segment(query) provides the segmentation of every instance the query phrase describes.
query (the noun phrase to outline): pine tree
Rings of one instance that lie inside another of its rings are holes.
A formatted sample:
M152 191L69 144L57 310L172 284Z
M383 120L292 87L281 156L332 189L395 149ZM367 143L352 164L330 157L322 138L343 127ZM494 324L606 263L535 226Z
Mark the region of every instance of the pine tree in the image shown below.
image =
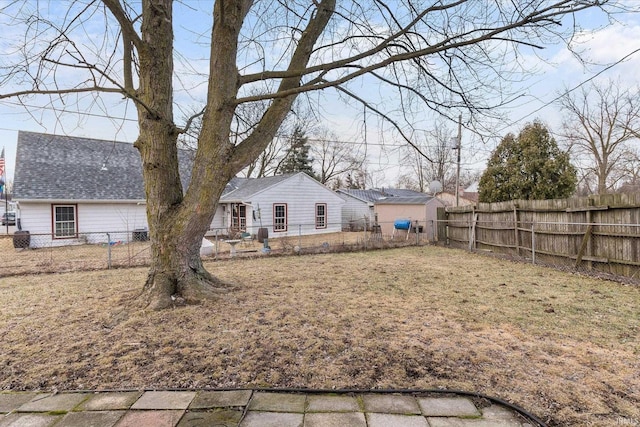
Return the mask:
M293 135L291 136L288 151L279 168L279 173L283 174L299 172L303 172L314 178L316 178L312 165L312 160L309 155L310 149L309 143L304 131L298 124L294 129Z
M568 153L560 151L556 142L544 125L537 121L524 127L517 137L512 134L506 135L493 153L481 178L479 185L479 201L488 203L519 199L534 200L561 198L569 197L575 190L577 181L575 168L570 162Z

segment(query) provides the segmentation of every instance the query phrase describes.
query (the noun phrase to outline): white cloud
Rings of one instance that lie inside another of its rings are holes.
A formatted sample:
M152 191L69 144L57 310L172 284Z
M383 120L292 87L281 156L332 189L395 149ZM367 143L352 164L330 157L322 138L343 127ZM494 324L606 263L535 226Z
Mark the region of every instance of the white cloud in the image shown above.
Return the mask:
M564 75L575 73L593 74L608 66L616 63L640 47L640 24L633 21L615 23L610 26L599 30L585 31L578 33L571 44L571 48L585 60L585 66L567 49L562 50L553 58L553 62L560 64ZM623 62L612 67L608 75L630 76L635 81L634 74L640 66L640 52L634 54Z

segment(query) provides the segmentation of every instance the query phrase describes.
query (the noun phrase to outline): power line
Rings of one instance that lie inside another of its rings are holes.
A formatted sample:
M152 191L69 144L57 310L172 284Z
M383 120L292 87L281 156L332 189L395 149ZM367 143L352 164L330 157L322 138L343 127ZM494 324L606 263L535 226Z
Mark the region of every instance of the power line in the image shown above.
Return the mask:
M533 111L514 121L496 132L499 133L512 126L528 118L560 100L563 96L576 90L593 80L607 71L623 62L640 51L640 47L632 51L618 60L610 64L587 79L581 82L570 89L567 90L550 101L547 102Z
M570 89L559 95L532 111L506 125L494 133L499 134L510 127L519 123L553 104L562 98L565 94L570 93L578 89L614 67L620 64L639 52L640 48L637 48L616 61L608 65L590 77L582 81ZM92 113L83 111L62 109L52 106L47 107L27 104L3 99L0 103L34 109L45 110L50 110L57 113L72 114L101 118L112 120L117 120L138 123L138 118L118 117L105 114ZM364 141L350 141L334 139L308 138L309 141L324 142L330 142L342 144L348 144L368 146L376 146L393 149L407 147L407 144L378 142ZM18 131L21 129L1 128L1 130L10 131ZM492 152L488 149L485 150L476 148L476 152ZM291 136L281 136L275 138L287 138Z
M42 106L31 105L12 101L2 100L1 103L6 104L28 108L43 110L51 110L57 113L74 114L86 116L93 117L103 118L111 120L120 120L124 121L137 122L138 120L133 118L121 117L117 117L109 115L86 112L82 111L62 109L51 106L46 107Z

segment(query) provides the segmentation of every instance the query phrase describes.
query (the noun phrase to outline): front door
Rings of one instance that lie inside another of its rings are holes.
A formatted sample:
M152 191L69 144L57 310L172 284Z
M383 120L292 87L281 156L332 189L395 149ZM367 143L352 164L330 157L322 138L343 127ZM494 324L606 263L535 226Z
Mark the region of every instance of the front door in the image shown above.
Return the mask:
M231 214L231 225L232 229L238 231L242 231L242 232L246 231L246 205L237 203L232 205Z

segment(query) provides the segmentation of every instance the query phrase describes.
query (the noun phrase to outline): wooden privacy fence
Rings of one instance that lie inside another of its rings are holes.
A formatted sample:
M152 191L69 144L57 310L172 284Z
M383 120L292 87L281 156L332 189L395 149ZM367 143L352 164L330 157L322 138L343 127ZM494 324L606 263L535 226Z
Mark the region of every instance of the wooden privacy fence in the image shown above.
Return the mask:
M530 259L534 262L568 265L581 269L595 270L640 279L640 194L612 194L557 200L519 200L489 204L480 202L477 206L447 207L438 212L438 241L457 247L503 253Z

